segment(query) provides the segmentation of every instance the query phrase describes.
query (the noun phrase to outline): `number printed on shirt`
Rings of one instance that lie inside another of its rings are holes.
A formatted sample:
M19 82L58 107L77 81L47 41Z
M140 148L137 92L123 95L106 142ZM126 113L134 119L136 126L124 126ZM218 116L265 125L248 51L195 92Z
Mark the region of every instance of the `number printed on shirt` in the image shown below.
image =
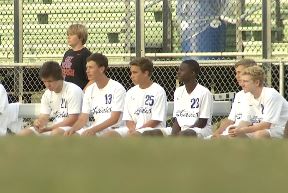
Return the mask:
M63 98L61 98L61 108L67 108L67 104L65 99Z
M199 98L192 98L191 101L191 108L194 109L195 108L199 108Z
M106 104L111 104L112 100L112 94L106 94L105 96Z
M154 96L152 95L146 95L145 98L145 105L153 106L154 102Z

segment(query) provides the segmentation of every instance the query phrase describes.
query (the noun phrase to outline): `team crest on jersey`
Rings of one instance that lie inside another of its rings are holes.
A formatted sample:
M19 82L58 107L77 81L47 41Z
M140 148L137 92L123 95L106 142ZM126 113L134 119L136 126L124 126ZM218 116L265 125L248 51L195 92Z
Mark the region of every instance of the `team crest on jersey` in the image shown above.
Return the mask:
M55 117L55 119L68 117L68 113L63 111L57 111L55 112L53 117Z
M251 119L252 124L256 123L260 123L262 120L262 118L255 116L254 115Z
M111 113L112 111L112 107L99 107L98 106L94 107L91 111L91 112L93 115L96 114L107 113Z
M199 113L192 113L188 112L185 110L180 110L176 111L176 117L193 117L198 118L199 117Z
M138 115L141 114L151 114L152 113L152 109L148 107L141 107L137 109L134 114Z

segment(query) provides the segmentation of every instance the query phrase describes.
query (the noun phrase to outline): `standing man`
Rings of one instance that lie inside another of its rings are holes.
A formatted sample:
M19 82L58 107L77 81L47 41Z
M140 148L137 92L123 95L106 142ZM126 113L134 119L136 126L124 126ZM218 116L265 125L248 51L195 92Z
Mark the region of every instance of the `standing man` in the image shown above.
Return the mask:
M33 126L22 130L17 134L22 135L31 135L35 134L38 135L42 133L49 132L45 134L53 134L54 130L56 130L61 127L63 130L67 129L73 125L76 121L81 111L81 106L82 102L83 92L80 87L72 83L67 82L63 81L62 71L60 65L56 62L50 61L43 64L40 70L40 77L44 84L47 89L42 96L41 101L41 108L39 117L34 121ZM54 119L52 125L50 126L47 125L50 118Z
M149 59L142 57L143 58L138 58L130 62L131 79L135 86L128 90L125 100L125 104L124 109L123 118L126 122L126 127L121 127L112 131L107 133L105 136L121 136L138 135L143 132L147 130L152 130L155 128L161 128L165 127L166 123L167 99L166 94L164 90L159 84L155 83L151 80L153 69L153 63Z
M64 130L58 130L58 134L64 134L65 136L69 136L76 133L85 136L100 136L104 133L120 126L124 104L125 94L126 92L124 87L118 82L109 78L105 74L108 68L108 59L103 55L99 53L91 54L87 59L87 75L89 80L96 80L92 85L88 86L84 95L82 110L82 112L77 121L69 130L64 133ZM84 129L83 128L89 120L89 114L92 114L95 120L92 126Z

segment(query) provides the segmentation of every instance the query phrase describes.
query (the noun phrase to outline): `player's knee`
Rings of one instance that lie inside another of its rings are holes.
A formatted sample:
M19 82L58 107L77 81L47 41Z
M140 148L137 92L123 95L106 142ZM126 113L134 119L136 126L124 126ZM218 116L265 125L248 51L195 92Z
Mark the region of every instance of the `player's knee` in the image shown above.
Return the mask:
M142 136L163 136L163 134L161 130L159 129L154 129L156 130L152 130L144 131L142 134Z
M34 132L30 129L26 128L21 130L16 134L19 136L29 136L34 134Z
M185 130L180 132L179 135L180 136L186 136L197 137L197 133L193 130L191 129L187 129Z
M54 136L63 136L64 134L64 130L60 128L55 128L57 129L53 129L51 132L51 135Z

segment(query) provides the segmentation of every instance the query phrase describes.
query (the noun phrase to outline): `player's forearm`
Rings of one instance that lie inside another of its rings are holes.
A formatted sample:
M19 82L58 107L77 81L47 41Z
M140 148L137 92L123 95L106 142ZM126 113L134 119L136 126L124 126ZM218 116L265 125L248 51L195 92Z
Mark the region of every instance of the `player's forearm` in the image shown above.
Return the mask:
M222 134L227 127L234 124L234 121L227 119L223 119L225 120L222 120L219 127L214 133L215 135L215 133L218 134Z
M126 120L126 125L129 130L135 130L136 129L136 125L134 121L132 121L128 120L127 122Z
M78 115L74 114L76 115L70 115L62 121L51 126L50 129L52 130L60 127L71 126L71 128L76 121L77 121Z
M176 118L173 118L172 132L171 135L178 135L181 130L181 127L180 127Z
M257 123L253 125L246 127L242 128L243 132L246 133L250 133L255 132L261 130L270 129L271 125L271 123L265 122L259 122L261 123Z
M154 120L150 120L148 121L139 128L148 128L146 127L154 128L158 126L161 122L162 121Z
M206 118L199 118L195 123L195 124L189 127L193 128L195 127L200 128L204 128L207 124L208 119Z
M73 125L71 128L71 130L77 131L84 127L86 124L89 118L89 117L88 113L87 115L85 114L81 114L77 120Z
M100 124L95 126L96 127L91 128L96 132L98 132L110 127L114 125L118 122L119 118L120 117L116 118L118 117L110 117L110 118Z

